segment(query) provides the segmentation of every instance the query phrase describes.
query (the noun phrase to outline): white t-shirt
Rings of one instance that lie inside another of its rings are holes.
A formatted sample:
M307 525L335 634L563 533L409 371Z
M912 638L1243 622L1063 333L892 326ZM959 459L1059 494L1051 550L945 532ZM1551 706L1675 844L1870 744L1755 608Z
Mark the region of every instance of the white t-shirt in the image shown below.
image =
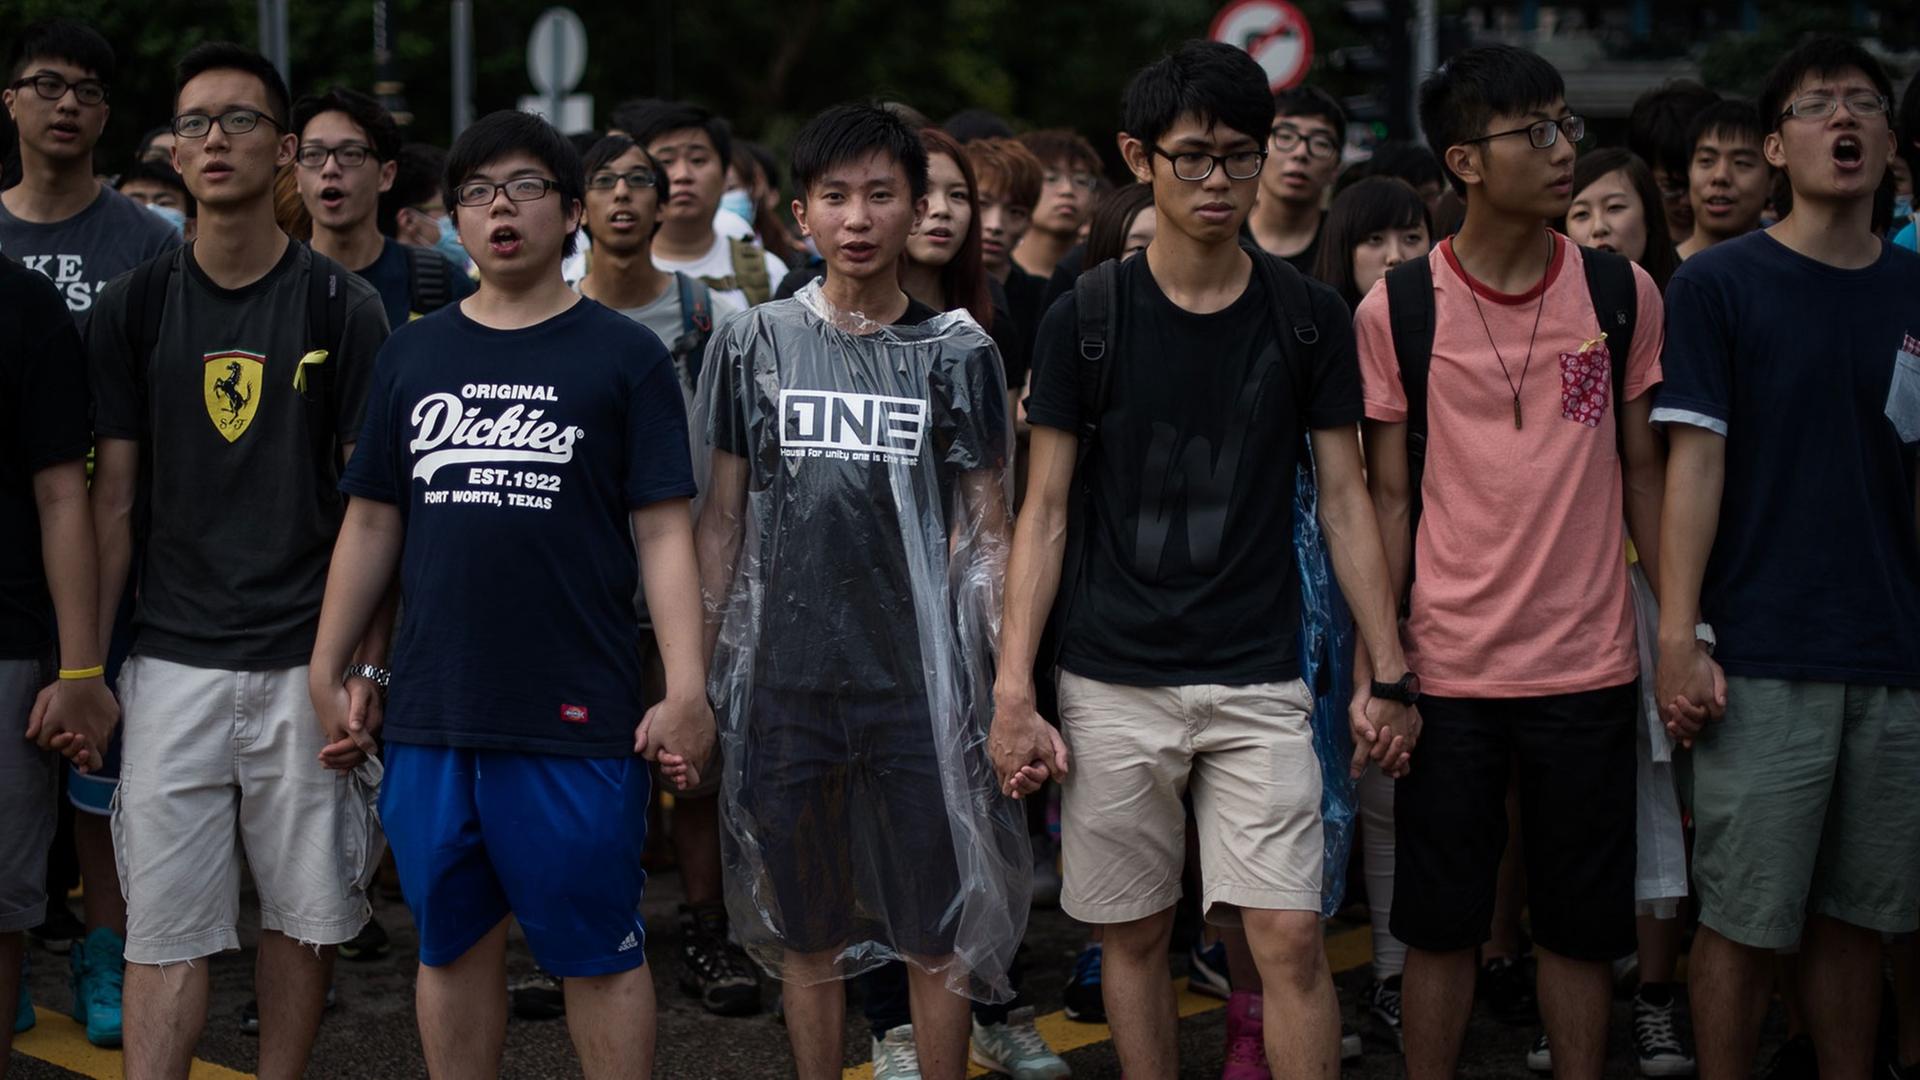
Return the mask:
M686 273L693 277L707 279L733 278L732 250L727 238L716 234L712 245L703 256L692 260L680 260L665 258L656 250L653 259L655 266L662 271ZM786 275L788 269L780 258L763 251L770 295ZM711 290L717 305L722 300L730 301L743 310L751 306L744 291L740 289L721 289L716 287Z

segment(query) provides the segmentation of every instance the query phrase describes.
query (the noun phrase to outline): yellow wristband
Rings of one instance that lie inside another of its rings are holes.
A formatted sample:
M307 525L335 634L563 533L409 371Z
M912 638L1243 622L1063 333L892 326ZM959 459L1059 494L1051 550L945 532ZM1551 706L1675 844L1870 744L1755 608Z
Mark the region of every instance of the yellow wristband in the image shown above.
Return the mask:
M103 676L105 672L104 665L97 665L92 667L80 669L59 669L57 675L60 680L84 680Z

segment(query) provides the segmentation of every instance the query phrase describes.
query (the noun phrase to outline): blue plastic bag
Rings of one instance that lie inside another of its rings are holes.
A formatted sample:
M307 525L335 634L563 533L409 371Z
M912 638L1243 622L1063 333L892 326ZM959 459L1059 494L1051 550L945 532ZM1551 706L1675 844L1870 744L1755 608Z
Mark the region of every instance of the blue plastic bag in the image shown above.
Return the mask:
M1331 917L1342 905L1348 863L1354 838L1356 810L1355 785L1348 772L1354 747L1347 712L1351 700L1354 629L1351 612L1335 580L1324 536L1317 515L1317 491L1310 447L1301 461L1296 484L1293 544L1301 589L1300 673L1315 697L1312 721L1315 750L1321 766L1324 855L1322 914Z

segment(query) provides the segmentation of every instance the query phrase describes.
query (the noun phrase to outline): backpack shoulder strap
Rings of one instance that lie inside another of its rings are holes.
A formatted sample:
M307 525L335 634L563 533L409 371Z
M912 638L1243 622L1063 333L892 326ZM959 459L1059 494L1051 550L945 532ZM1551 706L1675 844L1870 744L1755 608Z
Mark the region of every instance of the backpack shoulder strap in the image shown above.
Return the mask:
M1427 386L1435 331L1435 305L1430 257L1424 255L1393 268L1385 274L1391 335L1399 374L1407 400L1409 453L1425 455Z
M1607 334L1616 415L1625 401L1626 377L1637 321L1637 288L1631 261L1619 254L1585 247L1581 254L1590 297L1600 329Z
M1120 260L1109 260L1082 274L1075 280L1075 296L1078 348L1078 380L1080 405L1079 458L1082 462L1094 444L1105 407L1110 378L1109 348L1116 329L1116 296Z
M312 251L309 278L308 329L309 347L336 352L344 333L346 300L343 279L345 272L335 261Z
M729 238L728 242L734 273L734 279L745 294L750 306L756 306L770 299L773 287L760 246L749 238Z
M1320 341L1320 332L1313 318L1312 299L1305 276L1288 261L1256 248L1249 248L1249 253L1254 263L1254 271L1264 283L1282 355L1303 359L1303 351L1314 348ZM1291 366L1294 373L1296 400L1303 411L1310 388L1308 384L1310 364L1294 362Z
M402 245L407 256L409 300L411 311L416 315L424 315L437 310L451 301L452 295L448 263L436 250Z
M687 347L686 361L689 377L698 385L705 349L713 331L710 290L706 284L684 273L675 272L682 323L681 339Z

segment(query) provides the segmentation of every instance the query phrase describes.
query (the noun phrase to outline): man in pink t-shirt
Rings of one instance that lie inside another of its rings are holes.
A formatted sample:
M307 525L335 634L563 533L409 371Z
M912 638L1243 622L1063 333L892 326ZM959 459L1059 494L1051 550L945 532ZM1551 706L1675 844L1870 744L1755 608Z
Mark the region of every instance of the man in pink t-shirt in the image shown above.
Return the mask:
M1540 994L1556 1076L1600 1077L1610 1003L1609 960L1634 951L1636 646L1622 522L1626 520L1643 557L1656 546L1663 459L1648 421L1662 338L1661 297L1645 273L1634 267L1637 311L1621 406L1614 401L1613 360L1586 282L1585 252L1545 225L1568 209L1573 160L1585 124L1566 107L1560 74L1532 53L1503 46L1463 52L1422 87L1422 123L1469 208L1463 229L1429 256L1434 334L1426 397L1426 451L1417 534L1409 528L1408 406L1392 336L1387 285L1376 286L1356 312L1371 481L1398 587L1413 579L1404 637L1410 666L1421 673L1422 763L1397 784L1395 934L1411 948L1404 978L1404 1040L1410 1078L1452 1077L1474 995L1474 948L1488 938L1507 824L1504 795L1516 760Z

